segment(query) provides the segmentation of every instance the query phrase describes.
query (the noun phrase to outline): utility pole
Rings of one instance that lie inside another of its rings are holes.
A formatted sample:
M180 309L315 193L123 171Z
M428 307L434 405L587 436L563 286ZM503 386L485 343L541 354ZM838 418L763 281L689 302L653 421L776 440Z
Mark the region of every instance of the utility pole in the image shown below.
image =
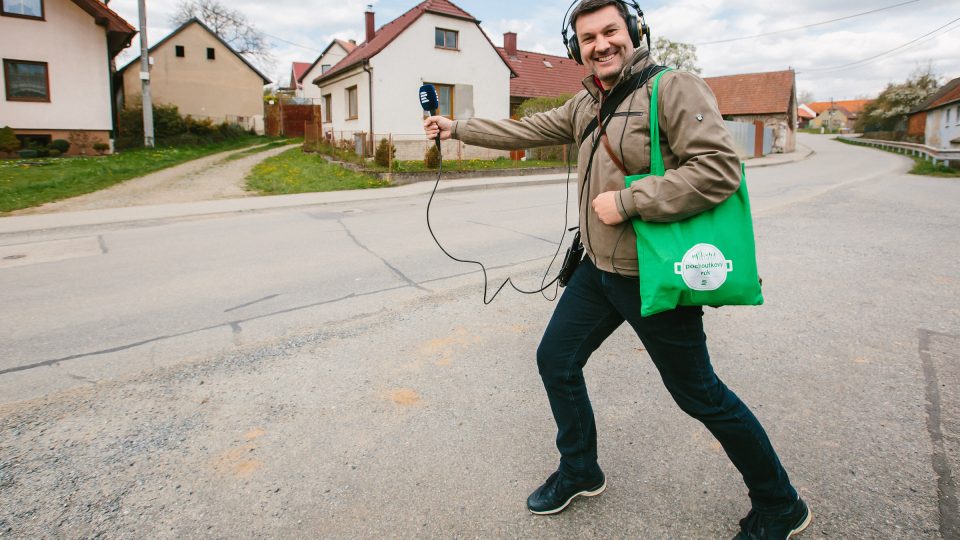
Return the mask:
M146 13L145 0L138 0L141 49L141 63L140 78L142 82L142 101L144 136L144 146L148 148L154 147L154 134L152 100L150 90L150 74L149 55L147 35Z

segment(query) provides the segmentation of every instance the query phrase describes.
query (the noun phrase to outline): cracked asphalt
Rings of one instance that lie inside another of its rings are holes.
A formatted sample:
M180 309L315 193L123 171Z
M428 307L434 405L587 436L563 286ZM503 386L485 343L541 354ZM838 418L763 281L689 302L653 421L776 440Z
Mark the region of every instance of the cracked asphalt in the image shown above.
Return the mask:
M600 459L609 479L608 491L551 518L529 515L524 499L556 466L552 421L533 355L553 306L546 298L506 292L485 307L480 272L442 256L423 225L426 196L380 190L376 197L278 208L0 233L0 536L17 538L290 538L730 538L749 506L740 478L707 432L674 406L635 336L622 328L595 353L585 371L598 420ZM959 536L955 477L960 466L960 281L955 270L960 182L906 175L907 159L814 136L804 139L817 153L802 162L748 171L766 305L706 311L706 328L716 370L762 420L792 479L814 512L814 522L801 538L955 538ZM565 225L563 183L439 194L431 217L439 239L452 253L487 263L492 285L509 276L528 288L538 287Z

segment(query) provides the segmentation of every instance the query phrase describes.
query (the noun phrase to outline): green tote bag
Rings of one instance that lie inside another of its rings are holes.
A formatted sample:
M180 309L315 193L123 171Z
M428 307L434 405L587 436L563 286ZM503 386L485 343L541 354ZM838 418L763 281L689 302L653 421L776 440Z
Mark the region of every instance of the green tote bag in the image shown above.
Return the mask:
M716 207L680 221L668 223L650 223L633 217L632 224L636 233L640 280L641 316L648 316L682 306L760 305L763 301L757 268L753 228L744 167L741 162L741 182L738 191ZM654 78L650 110L651 150L651 174L625 176L626 187L651 175L664 176L665 169L660 147L658 116L658 87L663 71Z

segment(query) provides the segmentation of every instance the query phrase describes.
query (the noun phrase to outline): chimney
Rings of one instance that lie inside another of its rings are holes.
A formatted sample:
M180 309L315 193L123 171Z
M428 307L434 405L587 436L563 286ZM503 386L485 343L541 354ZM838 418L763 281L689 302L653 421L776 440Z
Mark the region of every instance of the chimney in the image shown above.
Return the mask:
M517 34L514 32L506 32L503 39L504 47L505 51L509 57L517 57Z
M376 30L375 29L375 16L372 5L368 5L365 14L366 38L366 42L370 42L374 38Z

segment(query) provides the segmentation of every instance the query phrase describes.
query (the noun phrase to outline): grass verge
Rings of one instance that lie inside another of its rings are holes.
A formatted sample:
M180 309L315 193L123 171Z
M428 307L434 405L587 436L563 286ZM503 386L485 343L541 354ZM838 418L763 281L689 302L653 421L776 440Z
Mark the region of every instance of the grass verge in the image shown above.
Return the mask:
M283 146L293 144L302 144L303 140L302 138L277 140L261 146L254 147L229 155L226 159L227 161L231 161L240 159L269 150Z
M922 157L902 153L895 150L876 147L871 147L875 149L897 154L906 157L914 159L914 166L909 172L910 174L939 177L952 178L960 178L960 169L944 166L940 164L936 165ZM842 139L836 139L841 142L848 144L859 146L870 146Z
M389 186L389 182L383 181L371 176L355 172L329 163L321 155L303 153L300 148L294 148L275 156L271 157L256 165L247 178L247 188L268 195L362 189Z
M47 158L24 160L0 160L0 213L31 207L100 190L121 182L188 161L220 152L266 142L271 139L250 136L205 146L127 150L113 155L97 157Z

